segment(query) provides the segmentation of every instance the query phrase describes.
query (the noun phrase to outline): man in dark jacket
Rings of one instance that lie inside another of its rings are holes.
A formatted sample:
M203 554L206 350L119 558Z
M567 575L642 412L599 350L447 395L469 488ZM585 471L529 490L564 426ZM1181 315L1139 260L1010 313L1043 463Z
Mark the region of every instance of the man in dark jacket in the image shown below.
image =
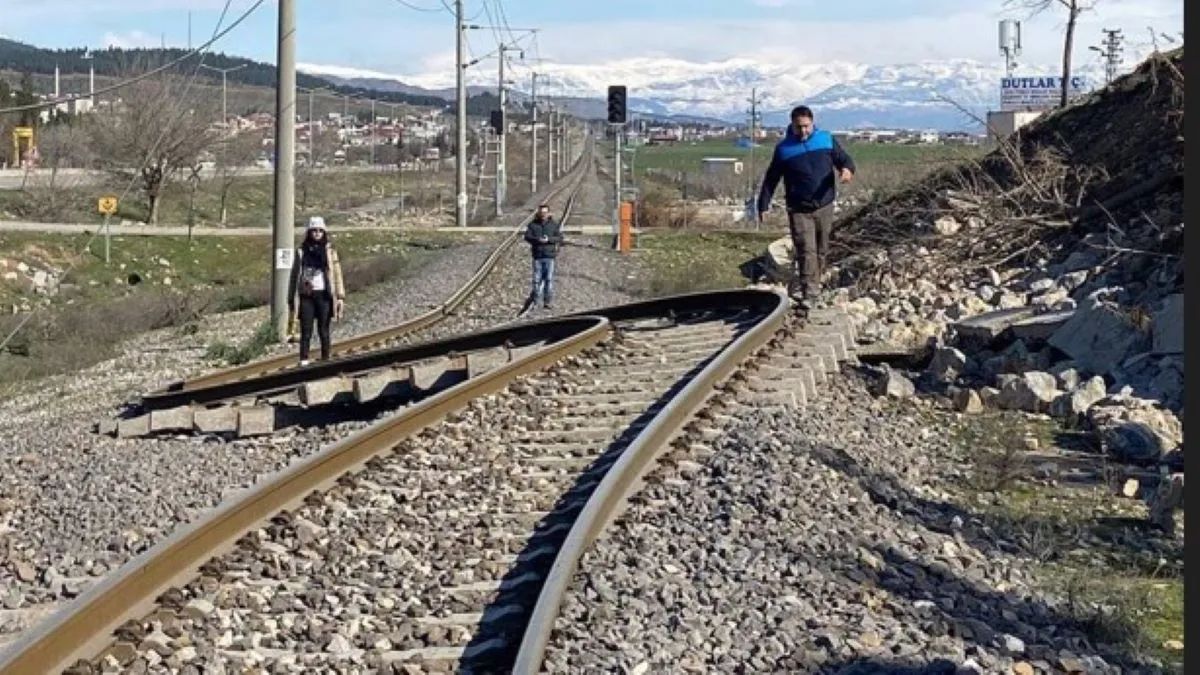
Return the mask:
M855 168L853 161L828 131L815 128L813 112L807 106L798 106L791 111L791 123L783 139L776 145L772 160L765 174L757 204L760 222L763 213L769 210L773 194L780 179L784 179L786 204L790 231L795 250L793 279L789 286L789 294L806 308L820 290L833 219L833 203L836 195L835 174L843 184L852 179Z
M525 239L531 246L533 265L532 291L521 312L523 314L539 301L544 301L544 307L550 310L553 294L553 280L558 246L563 240L560 223L554 220L546 203L538 207L537 213L527 226Z

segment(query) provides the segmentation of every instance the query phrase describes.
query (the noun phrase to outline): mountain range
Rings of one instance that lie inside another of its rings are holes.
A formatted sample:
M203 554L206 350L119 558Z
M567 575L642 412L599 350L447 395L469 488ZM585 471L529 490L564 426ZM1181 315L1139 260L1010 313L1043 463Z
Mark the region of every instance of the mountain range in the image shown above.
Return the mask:
M761 122L768 126L786 126L788 110L801 102L815 109L820 125L833 129L890 127L969 131L980 131L987 111L997 109L1004 64L958 59L894 65L870 65L844 62L783 64L737 59L707 63L660 58L632 58L601 64L545 64L538 67L538 94L561 102L574 113L596 118L604 116L604 93L610 83L627 85L631 112L653 118L745 124L748 117L752 89L756 91ZM452 73L399 76L341 66L301 64L300 70L341 84L453 98ZM489 73L475 72L468 81L471 93L496 89ZM1089 63L1075 72L1094 84L1104 81L1099 67ZM1015 75L1053 75L1059 70L1053 65L1024 67ZM528 92L528 71L518 71L525 81L514 88ZM514 93L516 99L528 94Z

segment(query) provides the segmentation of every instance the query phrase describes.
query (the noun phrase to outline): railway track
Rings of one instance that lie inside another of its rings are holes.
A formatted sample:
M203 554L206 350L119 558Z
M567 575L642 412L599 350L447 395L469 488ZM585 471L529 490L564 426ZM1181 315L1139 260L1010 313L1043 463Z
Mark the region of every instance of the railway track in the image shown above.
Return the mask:
M145 666L176 668L195 662L324 669L341 665L392 668L408 672L536 670L567 581L584 549L615 514L665 447L720 383L757 349L770 348L774 368L729 379L741 402L796 406L846 352L848 326L839 316L809 318L801 335L794 320L785 328L787 301L773 292L729 291L653 301L490 331L476 344L545 344L422 401L280 473L169 538L81 597L0 660L0 672L99 671Z
M331 347L331 357L343 357L388 347L446 320L475 293L503 257L522 236L523 229L532 217L531 213L518 219L511 232L491 254L487 256L467 282L443 302L424 313L388 328L336 342ZM251 379L265 374L302 369L291 353L217 371L206 375L172 383L165 388L162 393L201 390L228 383ZM568 173L542 194L540 199L555 206L564 225L570 219L578 194L591 172L594 143L589 141ZM131 431L141 428L141 423L127 427ZM117 433L116 429L107 428L108 433Z

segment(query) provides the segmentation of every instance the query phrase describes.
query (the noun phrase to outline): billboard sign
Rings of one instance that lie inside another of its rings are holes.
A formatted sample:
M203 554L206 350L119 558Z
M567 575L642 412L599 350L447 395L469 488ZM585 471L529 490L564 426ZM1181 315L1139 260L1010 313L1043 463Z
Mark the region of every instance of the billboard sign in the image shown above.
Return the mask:
M1026 77L1006 77L1001 79L1001 111L1047 110L1056 107L1060 101L1062 77L1057 76L1030 76ZM1069 79L1068 98L1073 99L1085 94L1088 90L1086 77L1074 76Z

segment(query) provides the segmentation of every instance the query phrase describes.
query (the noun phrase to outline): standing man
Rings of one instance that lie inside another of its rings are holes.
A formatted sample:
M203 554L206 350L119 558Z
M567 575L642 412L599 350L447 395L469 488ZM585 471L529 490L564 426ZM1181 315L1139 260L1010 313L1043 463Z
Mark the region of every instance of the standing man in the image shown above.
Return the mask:
M553 295L553 280L558 246L563 240L560 223L554 220L547 204L541 204L532 220L528 224L525 239L531 246L532 258L532 291L520 313L524 316L538 301L544 301L544 309L550 309Z
M766 171L758 199L759 221L769 208L776 186L783 177L789 226L794 248L794 272L789 287L789 294L803 309L808 309L820 291L833 220L833 203L836 195L835 170L840 182L847 183L852 179L855 168L854 163L829 132L815 127L813 113L807 106L798 106L791 111L791 123L783 139L776 145L771 163Z

